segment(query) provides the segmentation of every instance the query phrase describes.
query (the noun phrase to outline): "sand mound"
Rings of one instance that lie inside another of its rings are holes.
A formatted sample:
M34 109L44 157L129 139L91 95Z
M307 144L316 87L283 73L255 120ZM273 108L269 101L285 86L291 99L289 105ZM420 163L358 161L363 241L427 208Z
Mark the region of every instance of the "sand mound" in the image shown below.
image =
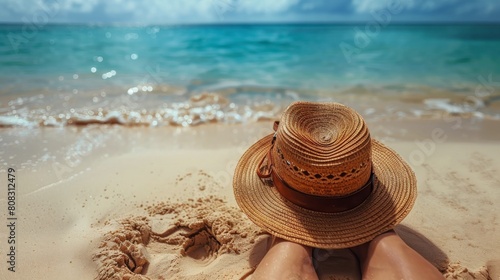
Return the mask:
M222 199L211 196L195 200L191 199L185 202L163 202L143 208L149 215L129 217L118 222L116 229L106 233L99 247L92 257L98 268L98 279L192 279L196 275L209 272L213 279L222 278L222 274L218 276L217 273L226 273L220 264L216 270L214 263L220 261L222 255L238 255L242 253L248 253L255 243L258 237L263 235L262 231L246 219L237 208L228 206ZM252 265L248 261L248 256L242 256L237 271L247 271L252 269ZM188 270L183 267L189 266Z
M450 263L447 268L444 274L445 278L448 279L472 280L487 280L492 279L489 274L487 267L483 267L477 271L471 271L468 269L464 267L459 263Z
M106 234L105 238L99 247L99 251L93 257L94 261L98 263L98 279L146 279L148 278L136 277L145 271L149 263L147 252L144 246L149 243L151 230L148 221L145 217L135 217L121 221L121 228L115 231Z

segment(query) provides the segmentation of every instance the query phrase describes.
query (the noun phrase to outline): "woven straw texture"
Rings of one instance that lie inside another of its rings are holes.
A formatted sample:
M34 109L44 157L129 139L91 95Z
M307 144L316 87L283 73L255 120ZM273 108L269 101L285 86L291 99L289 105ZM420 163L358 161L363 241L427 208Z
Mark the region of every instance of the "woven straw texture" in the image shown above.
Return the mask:
M369 132L362 117L353 110L343 105L336 103L325 104L321 103L300 103L290 107L283 116L277 131L277 136L274 147L273 159L275 171L289 184L301 192L314 195L333 196L346 195L355 191L367 181L371 174L371 144Z
M277 132L273 155L276 170L285 181L295 188L306 193L320 195L343 195L354 191L367 181L365 173L369 176L370 166L374 174L372 194L360 205L353 209L338 213L326 213L313 211L297 206L281 196L271 182L264 183L256 173L259 164L272 147L273 134L266 136L248 149L237 164L233 184L235 198L240 208L255 223L273 235L305 245L327 249L352 247L369 241L378 235L392 228L404 219L411 209L416 198L416 179L412 170L396 152L369 137L369 133L361 117L351 109L339 104L331 103L311 103L302 102L292 104L283 115ZM329 175L341 177L337 182L332 179L320 180ZM344 110L352 111L346 115L334 114ZM314 147L318 150L314 152L306 150L307 146ZM350 173L352 176L340 176L341 172ZM307 138L314 138L307 141L317 141L304 144ZM333 112L323 112L326 107ZM309 175L302 174L306 169Z

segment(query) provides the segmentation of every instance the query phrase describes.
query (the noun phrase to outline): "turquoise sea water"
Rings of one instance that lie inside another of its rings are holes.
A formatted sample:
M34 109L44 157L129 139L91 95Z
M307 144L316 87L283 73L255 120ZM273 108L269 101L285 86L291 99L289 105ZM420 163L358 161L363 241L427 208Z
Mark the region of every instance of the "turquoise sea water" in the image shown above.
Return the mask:
M454 113L472 113L479 117L499 118L499 112L487 107L496 101L500 84L500 25L389 25L376 30L366 30L364 23L350 25L218 25L196 26L148 26L144 27L57 25L38 26L0 25L0 123L4 126L18 126L61 125L91 123L115 123L153 125L189 125L212 121L237 122L272 117L278 113L277 105L296 99L325 100L350 100L359 97L383 100L401 97L418 100L421 108L404 112L415 117L422 115L422 110L443 110Z

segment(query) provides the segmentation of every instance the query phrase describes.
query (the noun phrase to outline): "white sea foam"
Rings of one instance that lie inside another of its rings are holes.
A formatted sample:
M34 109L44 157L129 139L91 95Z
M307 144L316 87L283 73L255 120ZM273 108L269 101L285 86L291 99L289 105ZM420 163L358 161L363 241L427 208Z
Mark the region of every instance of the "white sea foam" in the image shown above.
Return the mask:
M16 97L3 103L8 106L0 107L0 127L75 126L94 124L114 124L128 126L191 126L209 123L241 123L278 118L281 112L287 105L296 100L319 100L340 102L355 108L368 120L400 119L440 118L447 114L468 118L485 119L500 119L495 103L473 96L462 96L455 93L432 88L411 86L404 88L397 88L396 92L405 92L402 100L392 87L354 87L339 89L335 91L321 91L287 88L278 88L254 85L249 80L244 84L231 81L225 81L210 86L211 91L199 93L205 86L201 85L191 89L169 85L139 84L128 87L103 88L95 92L83 92L76 94L37 93L26 97Z
M38 125L34 122L21 118L18 116L0 116L0 127L12 127L16 126L21 127L33 127Z

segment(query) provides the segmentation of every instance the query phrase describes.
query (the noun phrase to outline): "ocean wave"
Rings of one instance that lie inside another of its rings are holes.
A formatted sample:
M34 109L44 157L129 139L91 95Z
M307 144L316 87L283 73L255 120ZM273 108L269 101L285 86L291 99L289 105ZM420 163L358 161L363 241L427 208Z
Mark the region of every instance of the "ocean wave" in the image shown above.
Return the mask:
M282 109L278 104L254 102L248 105L237 105L221 95L210 93L204 93L199 95L192 96L188 101L165 104L156 109L145 109L138 106L128 106L124 104L115 109L95 108L88 108L72 109L66 112L50 112L44 109L26 110L20 113L0 116L0 127L26 127L49 126L77 126L95 124L113 124L129 126L161 126L165 125L184 126L193 126L208 123L239 123L277 118Z
M452 114L460 115L466 113L472 113L477 111L480 109L485 107L485 103L480 98L471 97L465 102L460 103L454 102L448 98L433 98L425 99L424 103L429 109L434 110L440 110Z
M500 120L500 96L495 94L470 95L474 88L464 88L460 90L448 90L418 86L357 86L328 90L311 90L263 86L250 83L244 84L227 82L208 86L201 86L196 90L184 90L179 96L178 91L161 90L170 86L153 86L141 85L132 87L125 91L116 89L106 90L109 94L95 96L91 94L79 93L71 106L62 106L57 104L66 102L66 97L47 93L24 97L16 97L3 103L8 106L0 108L0 127L55 127L109 124L127 126L193 126L214 123L233 124L277 119L285 107L294 100L331 101L343 103L356 109L368 120L395 119L438 119L450 116L465 118ZM97 101L92 103L81 101L89 99Z
M0 116L0 127L12 127L16 126L21 127L32 127L37 126L37 124L26 119L22 118L18 116Z

